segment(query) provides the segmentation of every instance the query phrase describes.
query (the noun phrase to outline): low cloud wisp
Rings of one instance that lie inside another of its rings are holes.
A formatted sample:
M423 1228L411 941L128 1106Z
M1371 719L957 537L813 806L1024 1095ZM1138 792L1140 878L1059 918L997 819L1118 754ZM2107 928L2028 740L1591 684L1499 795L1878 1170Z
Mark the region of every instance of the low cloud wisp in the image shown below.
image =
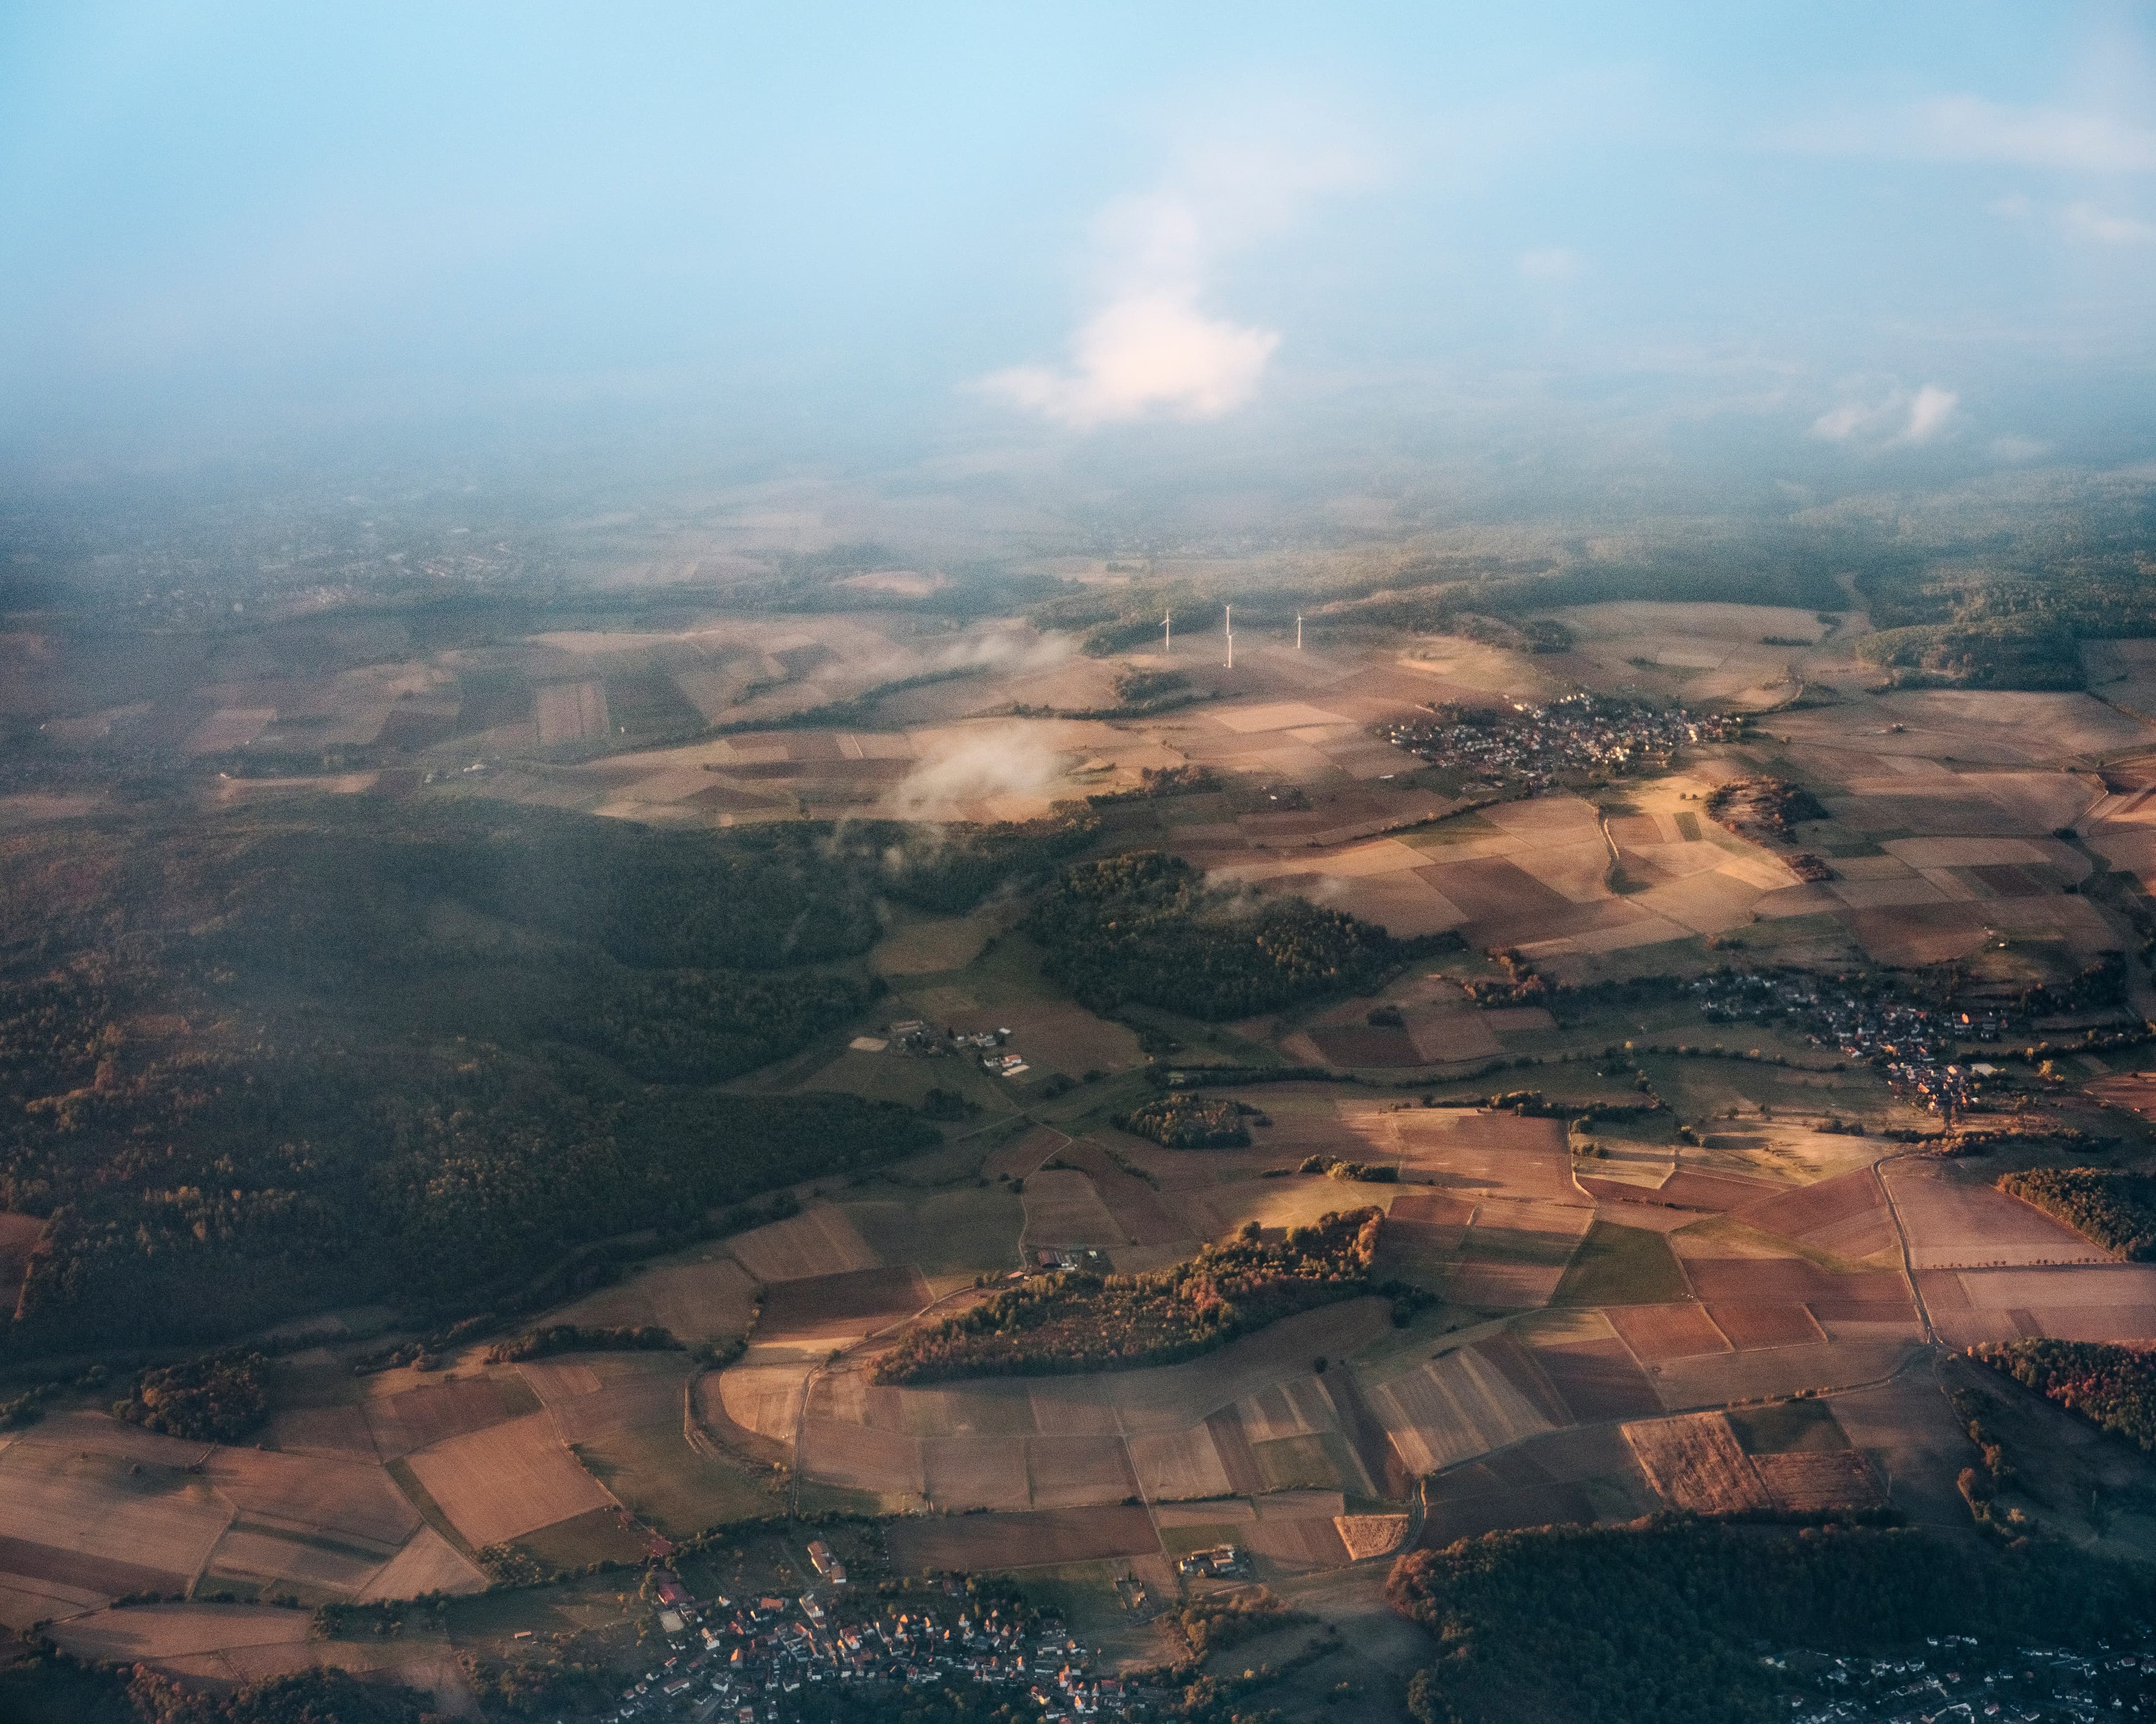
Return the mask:
M1845 403L1818 417L1811 427L1813 434L1828 441L1870 446L1921 445L1932 440L1948 425L1959 405L1958 393L1928 382L1912 393L1897 387L1876 401Z
M965 818L967 806L1009 797L1037 798L1046 794L1065 773L1065 756L1023 725L997 727L959 739L925 761L891 790L888 811L907 820Z

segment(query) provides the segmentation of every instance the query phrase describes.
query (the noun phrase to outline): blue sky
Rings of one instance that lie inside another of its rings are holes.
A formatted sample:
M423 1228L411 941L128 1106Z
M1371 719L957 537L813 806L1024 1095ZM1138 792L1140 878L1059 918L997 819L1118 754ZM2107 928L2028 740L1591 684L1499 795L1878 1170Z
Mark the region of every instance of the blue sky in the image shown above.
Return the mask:
M388 435L445 422L541 439L593 414L818 450L1175 448L1194 453L1326 427L1540 454L1591 448L1608 459L1743 459L1851 473L2146 458L2156 305L2156 11L2057 5L1521 6L406 7L0 5L0 441L32 464L268 449L294 436Z

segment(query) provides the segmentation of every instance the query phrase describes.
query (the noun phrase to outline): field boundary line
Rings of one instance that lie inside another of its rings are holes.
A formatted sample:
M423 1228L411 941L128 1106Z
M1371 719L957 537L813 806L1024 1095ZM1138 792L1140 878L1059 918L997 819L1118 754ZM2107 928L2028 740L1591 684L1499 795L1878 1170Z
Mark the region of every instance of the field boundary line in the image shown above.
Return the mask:
M916 1322L942 1303L983 1290L969 1285L933 1299L916 1311L874 1330L841 1347L835 1348L810 1370L803 1381L799 1408L795 1422L791 1470L788 1483L788 1502L789 1516L798 1517L798 1492L803 1475L802 1450L812 1392L818 1379L836 1364L869 1343Z
M1887 1162L1918 1153L1912 1150L1905 1150L1878 1157L1871 1166L1874 1178L1895 1229L1902 1263L1902 1272L1921 1322L1925 1342L1934 1348L1939 1346L1938 1337L1917 1278L1908 1235L1883 1169Z
M192 1601L197 1590L213 1564L217 1550L231 1532L239 1518L239 1508L222 1488L212 1483L210 1492L225 1509L225 1520L217 1536L206 1547L201 1562L190 1577L186 1592L187 1599ZM217 1449L214 1444L194 1466L200 1468Z

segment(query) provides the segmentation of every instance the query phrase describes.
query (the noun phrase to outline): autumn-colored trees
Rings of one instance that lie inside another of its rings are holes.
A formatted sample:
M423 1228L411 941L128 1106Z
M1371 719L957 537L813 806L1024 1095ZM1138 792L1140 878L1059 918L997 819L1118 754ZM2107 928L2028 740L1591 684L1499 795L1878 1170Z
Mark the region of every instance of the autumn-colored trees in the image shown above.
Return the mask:
M1190 1357L1295 1312L1373 1290L1368 1277L1383 1212L1373 1208L1325 1215L1313 1226L1293 1229L1278 1243L1246 1236L1204 1247L1188 1262L1149 1274L1107 1276L1081 1273L1034 1277L962 1313L913 1331L880 1360L875 1374L879 1383L922 1383L970 1376L1062 1374L1163 1364Z

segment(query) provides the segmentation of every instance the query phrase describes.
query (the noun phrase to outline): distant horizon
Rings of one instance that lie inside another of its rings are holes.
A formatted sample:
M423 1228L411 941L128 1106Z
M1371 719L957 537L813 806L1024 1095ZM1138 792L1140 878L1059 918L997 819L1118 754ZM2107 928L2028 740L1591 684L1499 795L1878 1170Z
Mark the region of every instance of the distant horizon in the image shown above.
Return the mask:
M2156 234L2156 30L2133 9L1838 6L1704 20L1683 8L1545 7L1503 17L1370 4L1326 14L937 8L898 21L836 11L759 20L665 8L600 22L571 13L382 8L336 20L252 7L110 6L0 14L0 210L15 258L0 285L0 484L42 489L84 475L483 466L904 475L910 485L1009 474L1079 496L1101 484L1274 485L1347 469L1478 491L1760 495L1783 484L1832 497L2042 467L2113 468L2156 457L2156 332L2147 285Z

